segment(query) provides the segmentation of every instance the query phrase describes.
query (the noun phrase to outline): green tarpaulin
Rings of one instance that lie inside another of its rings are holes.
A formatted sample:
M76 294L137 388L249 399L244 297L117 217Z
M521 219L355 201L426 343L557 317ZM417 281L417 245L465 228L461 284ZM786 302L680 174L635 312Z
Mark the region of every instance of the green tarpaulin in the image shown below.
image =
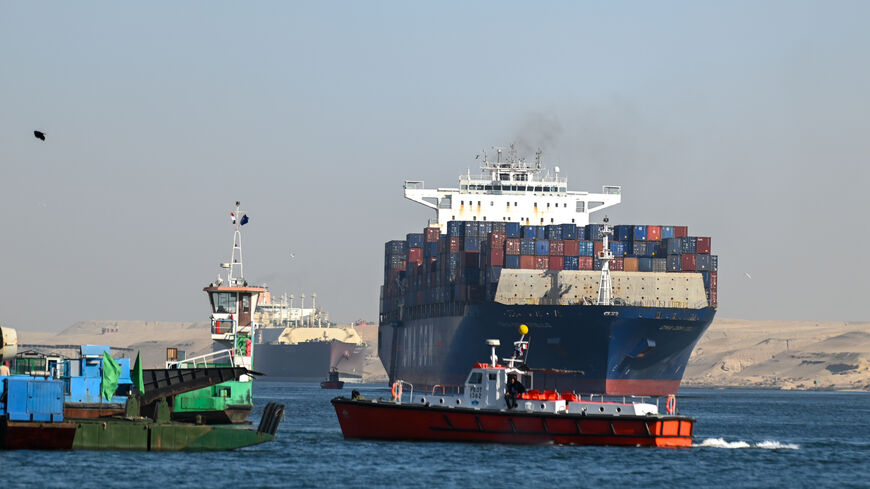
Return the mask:
M121 371L119 364L110 356L108 352L104 352L102 363L102 369L101 392L103 397L108 401L113 397L117 387Z
M134 389L141 394L145 393L144 389L144 385L143 372L140 360L140 355L137 351L137 358L136 358L132 372L132 380Z

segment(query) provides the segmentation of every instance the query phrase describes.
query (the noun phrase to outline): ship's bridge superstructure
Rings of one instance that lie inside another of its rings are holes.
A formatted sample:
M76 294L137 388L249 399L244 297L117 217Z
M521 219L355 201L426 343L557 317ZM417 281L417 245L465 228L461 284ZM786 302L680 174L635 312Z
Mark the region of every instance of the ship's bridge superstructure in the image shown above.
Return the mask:
M425 189L423 181L404 181L404 196L408 199L436 210L438 225L444 233L448 221L490 221L519 222L524 225L573 224L580 226L589 224L589 214L621 203L621 186L603 186L601 193L567 190L567 178L560 176L559 167L554 167L554 174L544 170L541 165L541 151L537 151L535 164L530 167L523 158L518 158L513 144L505 156L503 147L496 147L496 161L490 161L484 151L481 168L483 175L471 175L470 171L459 177L459 188Z

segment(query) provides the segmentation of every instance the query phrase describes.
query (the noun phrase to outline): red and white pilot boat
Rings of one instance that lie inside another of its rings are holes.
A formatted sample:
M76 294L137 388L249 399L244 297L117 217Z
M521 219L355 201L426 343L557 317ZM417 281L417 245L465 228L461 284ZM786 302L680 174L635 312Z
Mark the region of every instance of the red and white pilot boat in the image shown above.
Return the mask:
M521 367L528 352L527 327L523 324L520 328L521 340L514 342L515 350L513 357L504 359L506 365L498 365L495 349L501 343L497 340L486 340L492 350L490 363L475 363L461 391L452 395L444 393L446 389L437 387L430 393L414 393L412 385L402 381L393 383L393 400L364 399L355 392L352 398L337 397L332 400L345 439L485 442L527 444L613 445L634 446L690 447L695 419L676 413L676 398L672 395L667 397L665 414L659 412L658 401L654 404L641 397L639 402L609 401L599 397L595 400L570 392L540 391L532 389L518 396L517 407L508 410L505 395L508 378L513 376L533 387L533 372Z

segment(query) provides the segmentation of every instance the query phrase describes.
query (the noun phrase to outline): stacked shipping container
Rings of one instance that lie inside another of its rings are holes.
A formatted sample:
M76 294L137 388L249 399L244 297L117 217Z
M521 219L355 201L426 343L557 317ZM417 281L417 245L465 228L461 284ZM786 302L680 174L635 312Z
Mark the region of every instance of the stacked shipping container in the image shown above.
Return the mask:
M603 262L595 256L603 249L600 224L577 226L570 224L539 226L522 226L518 223L504 222L450 221L447 226L447 235L442 235L439 228L427 228L421 233L408 234L405 241L388 241L385 247L385 273L382 294L382 312L396 310L400 303L408 306L449 302L474 302L493 299L502 269L573 270L601 270ZM707 237L690 237L686 226L620 225L615 227L609 246L615 258L609 266L614 271L661 272L701 272L710 306L718 306L718 257L711 254L711 239Z

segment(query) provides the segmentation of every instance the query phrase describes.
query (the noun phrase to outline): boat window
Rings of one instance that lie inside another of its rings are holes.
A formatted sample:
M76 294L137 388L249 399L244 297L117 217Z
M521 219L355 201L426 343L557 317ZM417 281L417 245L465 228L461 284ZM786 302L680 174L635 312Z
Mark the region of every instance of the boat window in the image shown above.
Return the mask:
M242 312L246 313L250 312L250 296L248 295L243 295L242 298Z
M502 181L509 181L509 174L507 173L502 173L499 175L499 179Z
M585 210L585 202L583 201L578 200L577 202L576 200L576 212L584 212Z
M484 188L485 190L490 191L493 189L491 185L486 185Z
M214 292L212 295L213 304L215 313L236 313L236 298L234 293L228 292Z
M539 192L543 191L542 190L542 187L538 186L536 186L535 188L534 186L534 191Z
M549 192L551 191L550 187L543 187L543 191L545 192Z
M468 383L472 384L480 384L482 381L482 373L480 372L475 372L470 375Z
M461 185L461 190L463 191L467 191L468 189L468 185Z
M489 380L492 381L496 380L497 376L497 374L495 373L489 373L488 376Z
M498 191L502 190L502 186L497 184L498 185L493 185L493 189L497 191Z
M522 192L526 191L526 187L524 186L518 186L518 191L524 191Z

